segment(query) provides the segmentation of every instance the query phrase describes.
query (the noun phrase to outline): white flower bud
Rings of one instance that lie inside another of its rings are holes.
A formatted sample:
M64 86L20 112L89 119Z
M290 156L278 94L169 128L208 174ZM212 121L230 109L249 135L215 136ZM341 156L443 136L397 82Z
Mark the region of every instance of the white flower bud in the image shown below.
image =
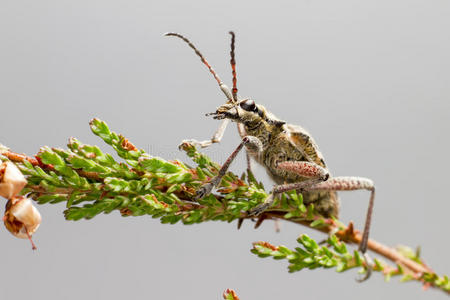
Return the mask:
M9 200L6 205L5 212L3 219L5 227L16 237L25 239L28 238L32 244L33 251L36 247L31 238L32 234L37 230L41 222L41 216L39 212L33 205L31 199L24 197L20 196Z
M14 163L7 161L0 164L0 196L10 199L17 195L24 188L27 183L26 179Z

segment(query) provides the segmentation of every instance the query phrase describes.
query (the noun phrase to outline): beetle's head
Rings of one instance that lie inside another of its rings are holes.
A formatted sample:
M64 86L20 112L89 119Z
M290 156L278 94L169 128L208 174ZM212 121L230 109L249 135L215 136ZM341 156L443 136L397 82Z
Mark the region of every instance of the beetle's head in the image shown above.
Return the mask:
M207 114L208 115L213 115L215 119L221 120L222 119L229 119L233 121L241 123L247 126L253 126L261 122L267 123L270 125L281 126L285 124L285 122L278 119L270 113L261 105L256 104L253 100L249 99L245 99L237 102L232 102L230 101L224 104L217 108L216 112Z

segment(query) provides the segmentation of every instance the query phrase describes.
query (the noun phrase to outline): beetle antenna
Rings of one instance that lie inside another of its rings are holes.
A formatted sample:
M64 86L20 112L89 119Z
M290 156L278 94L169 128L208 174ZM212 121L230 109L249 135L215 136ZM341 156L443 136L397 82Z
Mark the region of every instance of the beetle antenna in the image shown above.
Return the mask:
M170 33L166 33L165 36L173 36L177 37L181 39L189 45L195 52L200 58L202 62L209 70L219 85L220 87L221 85L222 87L223 83L217 74L208 62L200 51L194 46L191 41L179 33L169 32Z
M230 55L231 57L230 62L232 70L232 83L233 81L232 95L235 102L237 102L237 91L238 93L237 84L236 66L235 55L235 33L232 31L228 32L231 36L231 48Z

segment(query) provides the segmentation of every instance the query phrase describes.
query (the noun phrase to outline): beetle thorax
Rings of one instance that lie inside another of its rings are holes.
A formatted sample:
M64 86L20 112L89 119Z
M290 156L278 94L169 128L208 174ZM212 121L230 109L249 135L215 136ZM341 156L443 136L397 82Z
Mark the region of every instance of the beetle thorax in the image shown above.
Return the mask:
M247 136L248 135L256 137L260 140L263 146L264 151L265 150L270 146L271 142L272 139L281 132L279 128L274 128L274 126L272 126L263 121L259 121L261 122L251 123L245 123L244 125Z

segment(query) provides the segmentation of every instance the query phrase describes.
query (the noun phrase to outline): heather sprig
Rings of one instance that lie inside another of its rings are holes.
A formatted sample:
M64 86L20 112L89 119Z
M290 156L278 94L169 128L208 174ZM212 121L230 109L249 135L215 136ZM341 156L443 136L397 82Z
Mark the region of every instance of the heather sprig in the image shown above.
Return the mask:
M70 220L90 219L102 213L107 214L117 210L123 217L148 215L164 223L173 224L180 222L187 225L209 221L229 221L251 219L247 212L263 202L268 194L251 172L238 176L229 171L223 178L216 192L196 201L195 194L197 189L218 174L220 166L187 142L180 147L193 162L193 167L178 160L168 160L153 156L138 148L125 137L110 130L106 123L94 118L90 123L92 132L113 148L120 161L96 146L85 144L75 138L70 138L66 149L42 147L37 155L33 157L15 153L0 144L0 160L14 162L27 179L27 184L21 192L41 204L66 202L65 219ZM305 205L301 194L291 191L281 195L271 208L263 212L256 220L256 227L267 219L279 219L309 226L330 235L325 244L321 245L306 235L301 235L298 239L299 247L292 250L283 246L274 246L267 242L255 242L251 251L258 256L289 260L289 272L295 272L303 269L332 268L339 272L360 267L363 273L368 267L358 251L347 249L349 244L358 244L362 237L360 232L354 229L352 224L346 226L337 220L324 218L316 213L313 204ZM382 274L387 279L399 275L402 281L419 281L427 287L436 287L450 294L450 284L447 276L438 276L424 263L417 253L406 247L393 249L373 240L369 240L369 249L393 262L393 266L375 258L371 269ZM234 293L229 292L223 295L229 299L237 299Z

